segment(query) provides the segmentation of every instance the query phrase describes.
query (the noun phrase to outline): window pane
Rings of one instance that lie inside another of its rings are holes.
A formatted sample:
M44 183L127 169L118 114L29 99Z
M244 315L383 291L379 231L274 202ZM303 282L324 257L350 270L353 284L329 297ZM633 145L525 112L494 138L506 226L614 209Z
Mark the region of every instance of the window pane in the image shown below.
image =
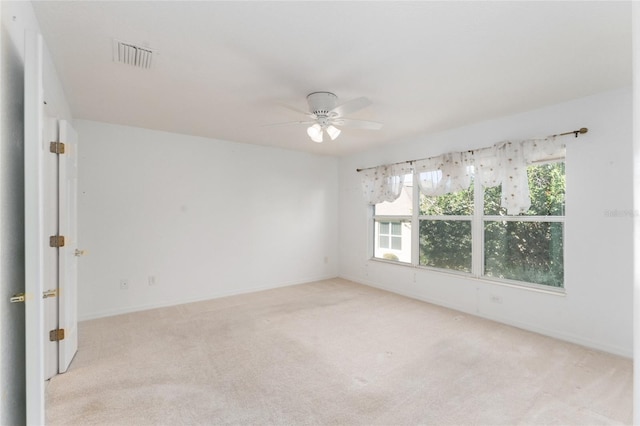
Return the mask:
M420 193L420 215L473 215L474 198L473 193L474 193L473 184L466 190L439 196L426 196Z
M411 220L399 220L396 222L391 222L391 226L386 226L388 230L398 228L398 235L388 236L390 235L382 235L379 231L383 228L382 223L389 225L389 222L376 222L376 233L375 238L376 244L374 248L374 257L381 259L392 260L409 263L411 262Z
M471 272L472 262L471 255L472 245L471 222L466 220L460 221L432 220L420 220L420 265L460 271Z
M399 237L393 236L395 237L391 237L392 246L391 248L395 250L401 250L402 246L401 241L401 237Z
M392 225L391 233L393 235L401 235L401 224L398 222L394 222L390 224Z
M381 222L379 223L380 229L380 234L383 234L388 235L389 233L389 226L390 226L389 222Z
M411 216L413 209L412 205L413 203L413 178L412 174L406 174L403 179L403 188L399 198L392 202L391 203L387 202L380 203L375 205L375 215L384 216Z
M549 216L564 216L565 202L565 162L556 162L529 166L527 170L528 174L529 186L531 201L531 207L524 215ZM484 215L507 215L506 210L500 207L501 203L501 186L496 187L485 188L484 195Z
M563 259L563 223L553 222L494 221L493 221L485 222L484 240L485 258L485 275L490 276L558 287L563 287L564 278Z

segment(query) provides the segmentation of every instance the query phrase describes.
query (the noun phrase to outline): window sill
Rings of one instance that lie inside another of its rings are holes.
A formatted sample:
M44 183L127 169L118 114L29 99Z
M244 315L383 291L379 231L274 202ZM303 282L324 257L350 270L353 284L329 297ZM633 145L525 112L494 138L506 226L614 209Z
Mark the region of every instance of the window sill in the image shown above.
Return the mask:
M503 286L518 289L557 296L566 296L566 289L563 287L553 287L540 284L530 283L484 276L479 277L475 276L470 273L444 270L436 268L420 266L416 266L410 263L374 258L370 258L369 261L378 263L411 268L434 273L468 279L474 281L478 281L490 284Z

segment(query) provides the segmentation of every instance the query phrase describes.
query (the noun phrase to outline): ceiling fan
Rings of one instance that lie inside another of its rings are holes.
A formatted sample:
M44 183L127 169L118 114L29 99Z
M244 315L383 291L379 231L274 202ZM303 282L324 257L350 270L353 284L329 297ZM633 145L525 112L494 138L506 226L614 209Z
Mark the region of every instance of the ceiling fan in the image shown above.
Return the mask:
M298 124L311 124L307 129L307 133L312 141L319 143L323 141L323 135L326 131L331 140L335 140L342 131L335 126L343 127L347 127L370 130L378 130L382 127L381 123L369 121L349 119L344 116L362 109L372 104L370 100L364 97L354 99L338 105L338 99L336 95L330 92L313 92L307 96L307 100L309 107L308 113L286 105L282 105L287 108L307 116L311 120L282 123L279 125Z

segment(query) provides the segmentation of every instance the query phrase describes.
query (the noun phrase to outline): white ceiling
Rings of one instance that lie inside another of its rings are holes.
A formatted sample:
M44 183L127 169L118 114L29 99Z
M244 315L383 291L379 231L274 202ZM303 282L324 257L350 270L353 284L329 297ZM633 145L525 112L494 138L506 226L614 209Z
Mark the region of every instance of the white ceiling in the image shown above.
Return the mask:
M268 145L329 155L345 155L377 146L494 117L507 115L631 84L631 2L172 2L34 2L35 10L64 87L74 117L239 142ZM306 111L306 94L315 91L333 91L343 101L362 96L372 99L373 105L349 117L384 122L382 131L345 129L337 140L316 144L307 137L304 126L262 127L267 124L298 120L297 114L278 105L282 102ZM148 46L157 51L151 71L112 62L111 38Z

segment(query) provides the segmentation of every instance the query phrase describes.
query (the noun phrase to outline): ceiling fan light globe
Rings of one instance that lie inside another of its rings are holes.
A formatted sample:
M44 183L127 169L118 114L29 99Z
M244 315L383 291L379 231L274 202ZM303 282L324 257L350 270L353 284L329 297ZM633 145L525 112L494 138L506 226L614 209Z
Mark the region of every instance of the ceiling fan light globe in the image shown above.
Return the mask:
M319 143L323 141L323 132L322 127L318 124L317 123L313 125L309 127L308 126L307 132L312 141Z
M335 140L340 134L341 132L342 131L332 125L329 125L326 129L327 132L332 141L333 140Z

